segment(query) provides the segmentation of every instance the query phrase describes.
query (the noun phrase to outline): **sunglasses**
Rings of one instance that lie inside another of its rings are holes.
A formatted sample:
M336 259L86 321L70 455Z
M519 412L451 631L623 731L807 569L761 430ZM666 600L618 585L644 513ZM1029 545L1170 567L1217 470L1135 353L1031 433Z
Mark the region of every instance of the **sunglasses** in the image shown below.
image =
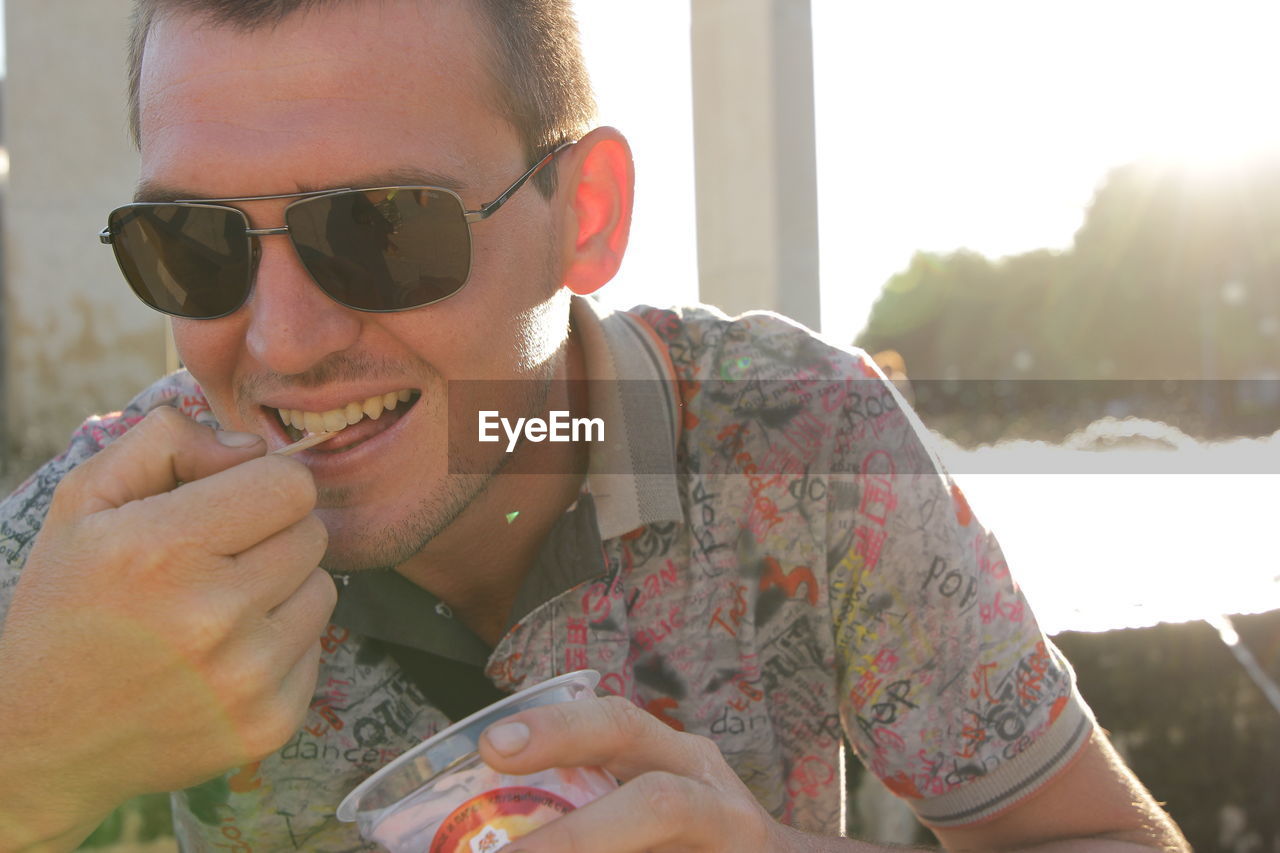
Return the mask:
M519 189L572 143L563 144L543 157L494 200L470 211L455 192L435 186L404 186L367 189L339 189L280 195L128 204L112 211L98 239L111 246L129 287L147 305L166 314L189 319L215 319L232 314L245 303L251 290L260 249L252 238L287 234L304 268L323 292L343 306L365 312L398 312L436 303L458 292L468 281L472 257L470 225L494 215ZM296 198L284 209L284 227L253 229L242 211L223 203Z

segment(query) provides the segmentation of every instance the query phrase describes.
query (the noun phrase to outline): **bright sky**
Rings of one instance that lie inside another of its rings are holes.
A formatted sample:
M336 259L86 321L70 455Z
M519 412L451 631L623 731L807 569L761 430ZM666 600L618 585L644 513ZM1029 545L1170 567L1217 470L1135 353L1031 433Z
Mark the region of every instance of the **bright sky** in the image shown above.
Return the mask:
M1108 169L1147 153L1178 153L1210 160L1253 145L1280 144L1280 111L1272 108L1280 57L1272 42L1280 26L1280 4L1260 1L1174 2L1167 0L1076 0L1070 3L1027 3L1022 0L897 0L887 3L812 0L816 81L823 330L842 341L855 335L886 278L904 267L914 249L947 250L967 246L994 256L1069 244L1095 187ZM631 254L610 295L619 303L692 298L696 273L689 81L688 0L646 0L644 14L620 13L618 0L576 0L604 119L630 136L638 162L637 219Z
M620 274L600 294L610 302L625 307L640 303L659 305L696 300L697 274L692 135L692 105L689 40L689 0L644 0L642 14L635 13L641 4L622 4L615 0L575 0L586 57L597 95L601 123L616 126L626 134L632 146L637 172L635 218L629 251Z
M965 452L943 441L941 453L980 520L996 533L1006 558L1044 631L1074 630L1094 631L1191 620L1219 614L1254 613L1280 609L1280 563L1272 544L1274 497L1280 485L1280 436L1265 440L1242 440L1180 452L1181 460L1170 460L1166 451L1117 449L1091 454L1027 442Z

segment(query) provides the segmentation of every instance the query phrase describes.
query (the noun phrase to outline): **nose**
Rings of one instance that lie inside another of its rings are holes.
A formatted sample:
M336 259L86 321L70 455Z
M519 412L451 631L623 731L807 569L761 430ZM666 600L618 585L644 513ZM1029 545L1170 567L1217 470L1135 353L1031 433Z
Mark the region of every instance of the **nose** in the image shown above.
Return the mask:
M323 361L328 355L348 349L360 336L363 320L359 313L340 305L322 292L301 264L287 237L273 235L258 237L260 254L251 295L245 309L249 314L246 335L246 345L251 355L271 371L286 375L301 374Z

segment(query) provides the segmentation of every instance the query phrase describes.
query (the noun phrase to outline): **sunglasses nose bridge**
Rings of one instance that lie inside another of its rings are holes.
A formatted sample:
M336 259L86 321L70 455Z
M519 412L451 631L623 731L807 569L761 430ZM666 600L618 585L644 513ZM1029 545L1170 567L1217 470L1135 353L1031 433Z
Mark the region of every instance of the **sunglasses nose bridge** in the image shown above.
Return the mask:
M255 237L281 235L286 235L289 231L288 225L279 227L256 229L251 228L244 231L245 235Z
M251 241L256 249L250 284L251 293L241 310L243 346L252 358L276 373L287 374L305 373L333 353L349 348L358 340L364 325L360 315L343 307L318 287L314 277L302 262L291 242L256 240ZM287 229L257 229L282 235Z

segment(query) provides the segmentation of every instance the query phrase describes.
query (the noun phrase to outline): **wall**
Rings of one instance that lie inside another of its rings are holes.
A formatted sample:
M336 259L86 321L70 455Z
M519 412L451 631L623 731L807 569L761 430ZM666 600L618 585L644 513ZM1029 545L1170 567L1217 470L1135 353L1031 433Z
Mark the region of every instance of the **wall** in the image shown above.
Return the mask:
M96 238L110 208L131 200L138 160L128 140L125 113L125 49L129 0L6 0L7 75L4 122L11 165L4 220L5 294L6 461L22 466L28 458L48 456L64 448L69 434L87 414L118 408L165 368L164 320L143 306L128 290L115 265L110 248Z

